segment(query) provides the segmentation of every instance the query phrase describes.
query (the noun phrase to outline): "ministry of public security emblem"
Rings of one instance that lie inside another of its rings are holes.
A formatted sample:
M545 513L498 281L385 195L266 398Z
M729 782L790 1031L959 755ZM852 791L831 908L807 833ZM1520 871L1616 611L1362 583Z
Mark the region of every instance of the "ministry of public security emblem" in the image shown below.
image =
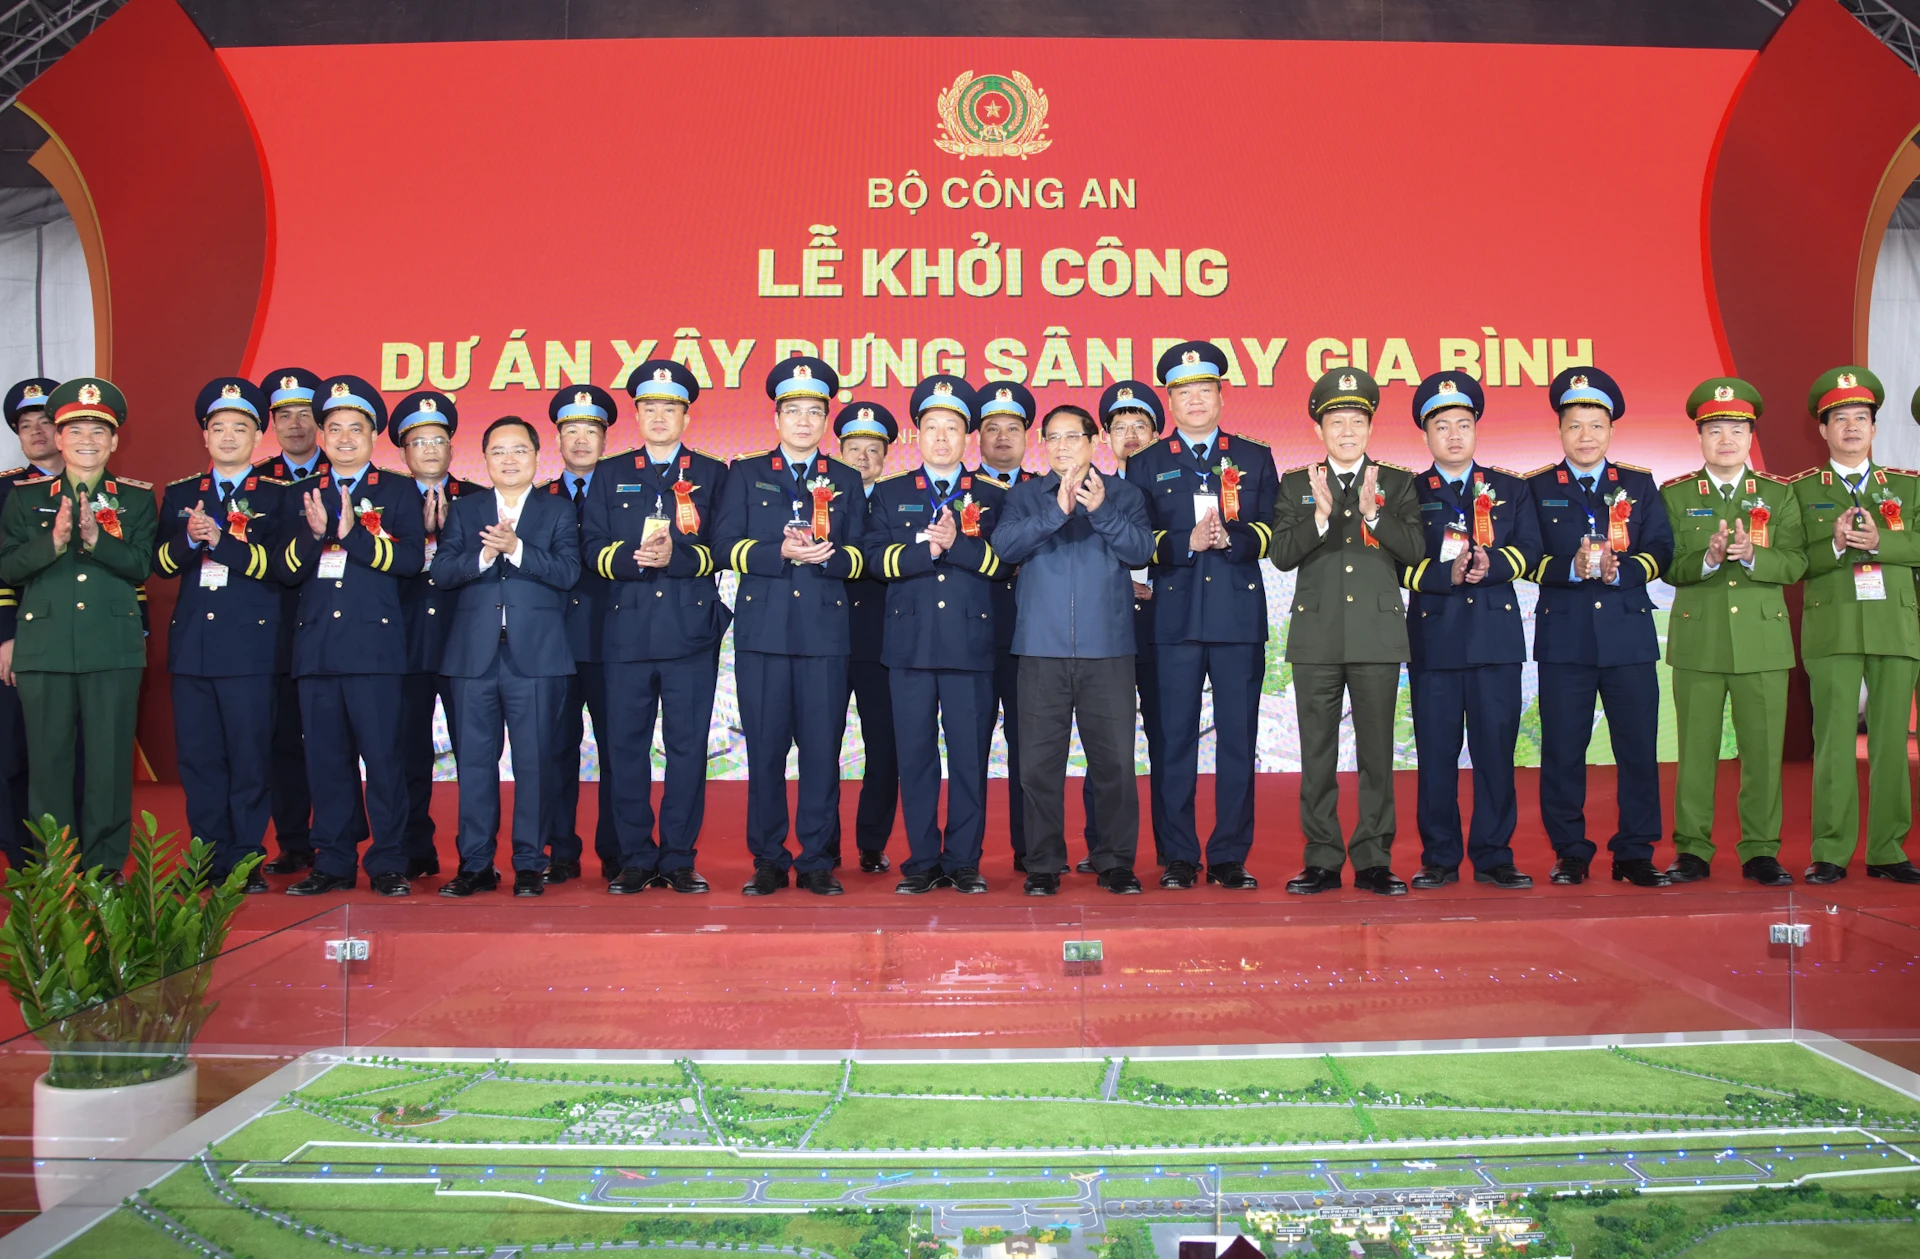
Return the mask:
M1735 390L1730 386L1723 385L1715 387L1714 395L1715 401L1722 402L1732 401L1735 396Z
M939 148L960 157L1017 157L1023 160L1050 147L1051 139L1042 134L1047 128L1048 99L1024 73L975 75L965 70L940 94L937 103L944 135L935 140Z

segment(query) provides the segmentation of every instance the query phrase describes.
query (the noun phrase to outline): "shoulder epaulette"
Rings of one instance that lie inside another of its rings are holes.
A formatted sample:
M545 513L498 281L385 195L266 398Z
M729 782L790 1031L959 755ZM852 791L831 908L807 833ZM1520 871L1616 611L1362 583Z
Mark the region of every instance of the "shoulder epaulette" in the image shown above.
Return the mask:
M1241 433L1231 433L1227 435L1234 441L1244 441L1257 446L1268 448L1270 444L1266 442Z
M199 479L208 475L204 472L197 472L176 479L167 483L168 488L177 485L182 484Z
M558 481L558 477L547 480L536 482L532 487L533 490L539 492L545 492Z
M1627 464L1616 461L1615 466L1623 470L1635 472L1651 476L1652 475L1650 469L1640 466Z
M39 475L19 479L14 482L14 486L22 486L35 485L55 480L55 476Z
M745 460L763 457L773 453L773 448L768 448L750 452L744 452L736 456L732 462L740 462Z
M27 464L0 472L0 480L11 479L15 478L29 469Z
M1687 473L1673 478L1660 484L1659 488L1663 490L1667 488L1693 480L1700 479L1693 473Z
M1148 453L1163 445L1169 439L1164 436L1159 436L1135 454L1132 458L1137 458Z
M1377 466L1400 471L1409 475L1413 475L1412 469L1404 466L1381 460L1370 460Z
M1511 469L1505 467L1494 465L1486 465L1489 471L1497 472L1516 479L1525 479L1525 475Z
M1523 478L1528 480L1551 471L1559 465L1556 463L1551 463L1523 474Z
M283 488L292 484L290 480L272 477L260 474L256 474L258 481L262 483L274 485Z
M1788 484L1796 483L1801 480L1817 475L1821 469L1817 466L1805 470L1788 478Z
M627 457L643 449L643 446L636 446L610 452L603 452L600 462Z
M1297 466L1291 467L1284 470L1281 475L1284 476L1307 472L1313 464L1303 464Z
M138 480L131 478L119 476L111 478L119 483L150 491L153 487L152 482Z
M821 454L830 461L841 466L857 473L859 470L851 464L835 455L819 452Z
M723 464L727 462L724 458L699 448L688 446L684 448L691 453L696 454Z
M894 480L920 472L921 468L909 468L890 474L885 475L877 479L876 484L888 482Z
M1778 484L1790 484L1790 478L1759 470L1752 470L1755 477Z
M1920 476L1920 472L1912 469L1894 467L1888 466L1884 470L1889 473L1907 476Z

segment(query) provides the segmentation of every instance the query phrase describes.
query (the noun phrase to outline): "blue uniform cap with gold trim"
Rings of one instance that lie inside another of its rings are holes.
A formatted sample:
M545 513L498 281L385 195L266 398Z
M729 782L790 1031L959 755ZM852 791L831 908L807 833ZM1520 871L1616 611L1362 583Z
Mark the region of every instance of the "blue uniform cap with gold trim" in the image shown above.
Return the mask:
M1037 414L1037 405L1033 395L1025 386L1013 381L989 381L975 390L975 401L979 424L998 416L1011 416L1020 420L1025 428L1031 429Z
M358 411L369 419L373 433L377 435L385 430L389 412L384 399L369 381L353 375L338 375L321 382L317 410L323 424L326 416L332 412L345 409Z
M456 430L458 419L457 407L453 399L445 394L429 390L411 393L393 408L388 434L395 445L405 447L405 432L411 428L425 424L443 426L450 438Z
M1450 407L1464 407L1471 410L1477 421L1484 413L1484 392L1479 382L1463 372L1449 370L1428 375L1417 387L1412 402L1412 414L1417 426L1423 429L1428 418L1433 414Z
M315 373L302 367L285 367L264 375L258 386L266 396L269 410L288 405L315 405L323 380Z
M897 422L888 409L879 403L857 400L841 410L834 420L834 435L841 440L857 436L877 437L890 444L897 439L899 430Z
M768 397L778 403L788 398L810 397L830 401L839 389L839 377L833 367L818 358L795 356L776 364L769 373L766 386Z
M640 365L628 376L628 390L635 401L658 400L678 402L690 407L698 398L700 390L698 380L684 364L664 359L651 359Z
M558 427L571 422L591 422L606 426L612 424L618 411L613 396L606 390L593 384L579 384L562 388L551 396L548 409L550 421Z
M49 378L30 378L15 383L7 392L4 399L4 417L9 426L17 431L20 413L25 410L46 410L49 397L58 386L59 382Z
M1164 410L1158 395L1150 385L1136 380L1121 380L1113 383L1102 394L1099 401L1097 418L1102 427L1110 430L1116 413L1131 410L1146 412L1151 418L1156 436L1164 431Z
M243 378L233 377L221 377L210 382L200 391L195 404L195 416L204 430L214 414L225 411L244 414L253 420L257 428L263 427L268 410L266 395L260 387Z
M1624 396L1616 382L1606 373L1589 365L1566 368L1552 379L1548 394L1550 403L1556 414L1571 405L1590 405L1605 408L1616 421L1623 417L1626 406Z
M1219 347L1208 341L1190 341L1175 345L1162 354L1157 364L1156 373L1161 384L1169 388L1181 384L1205 381L1219 381L1227 376L1226 357Z
M978 427L979 407L975 390L963 377L949 374L936 374L921 381L911 392L908 409L909 417L917 426L922 416L929 410L943 409L962 415L969 433Z

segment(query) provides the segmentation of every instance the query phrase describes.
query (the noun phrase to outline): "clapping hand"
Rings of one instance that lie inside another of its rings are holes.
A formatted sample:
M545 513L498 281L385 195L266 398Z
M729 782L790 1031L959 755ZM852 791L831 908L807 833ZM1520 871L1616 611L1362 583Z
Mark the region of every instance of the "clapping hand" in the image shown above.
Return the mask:
M1599 575L1604 582L1612 584L1615 580L1619 570L1618 555L1609 547L1602 550Z
M1744 520L1736 523L1736 531L1732 540L1725 548L1726 557L1736 562L1750 564L1754 555L1754 546L1751 534L1746 529ZM1724 537L1726 526L1723 521L1720 534Z
M1077 501L1091 513L1095 511L1104 503L1105 497L1104 481L1099 472L1090 466L1083 471L1076 495Z
M1333 508L1333 496L1327 473L1326 465L1317 463L1309 466L1308 474L1315 504L1315 516L1317 524L1324 524L1330 519Z
M79 500L79 506L77 527L84 546L91 548L97 543L99 535L99 525L88 499L82 496Z
M1704 566L1708 568L1718 567L1728 556L1730 541L1727 524L1723 519L1709 543L1705 555Z
M191 540L209 548L217 543L222 532L221 527L204 509L204 499L196 503L189 516L185 532Z
M1221 524L1218 511L1210 508L1195 524L1190 534L1189 550L1196 553L1225 545L1225 531Z
M483 561L511 554L518 542L517 536L513 526L506 522L498 522L492 525L482 527L478 534L483 544L481 556Z
M326 529L326 509L320 492L317 488L308 491L301 497L306 523L316 539L324 537Z
M52 528L52 539L56 552L63 552L71 542L73 529L72 500L63 497L56 513Z
M1377 465L1369 462L1366 467L1363 477L1360 496L1360 510L1363 520L1371 523L1377 516L1380 504L1377 486L1378 474Z
M1490 569L1490 556L1487 549L1476 544L1471 546L1468 553L1472 557L1472 562L1465 575L1465 584L1478 584L1483 581Z
M344 540L354 526L354 514L350 498L346 488L343 484L340 488L340 496L341 500L337 532L337 536Z
M644 568L666 568L671 560L672 543L669 529L659 529L633 550L633 558L637 566Z
M958 525L950 508L943 506L926 532L932 557L937 559L941 554L951 549L958 536Z

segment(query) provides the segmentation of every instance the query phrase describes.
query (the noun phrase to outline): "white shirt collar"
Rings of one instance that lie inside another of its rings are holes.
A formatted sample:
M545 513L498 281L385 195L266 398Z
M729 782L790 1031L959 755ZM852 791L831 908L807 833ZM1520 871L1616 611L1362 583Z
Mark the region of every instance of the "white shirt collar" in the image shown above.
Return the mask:
M1850 480L1864 476L1871 469L1871 457L1869 459L1856 467L1849 467L1839 464L1837 460L1830 460L1831 465L1837 474Z
M1735 485L1746 476L1747 470L1744 465L1733 475L1732 479L1723 480L1710 468L1704 469L1709 480L1718 488L1723 488Z
M1349 466L1343 466L1329 454L1327 458L1327 463L1334 475L1344 476L1358 473L1361 469L1365 462L1365 457Z
M498 519L504 522L517 523L521 517L531 493L530 489L523 489L518 504L510 506L504 493L497 488L493 491Z

